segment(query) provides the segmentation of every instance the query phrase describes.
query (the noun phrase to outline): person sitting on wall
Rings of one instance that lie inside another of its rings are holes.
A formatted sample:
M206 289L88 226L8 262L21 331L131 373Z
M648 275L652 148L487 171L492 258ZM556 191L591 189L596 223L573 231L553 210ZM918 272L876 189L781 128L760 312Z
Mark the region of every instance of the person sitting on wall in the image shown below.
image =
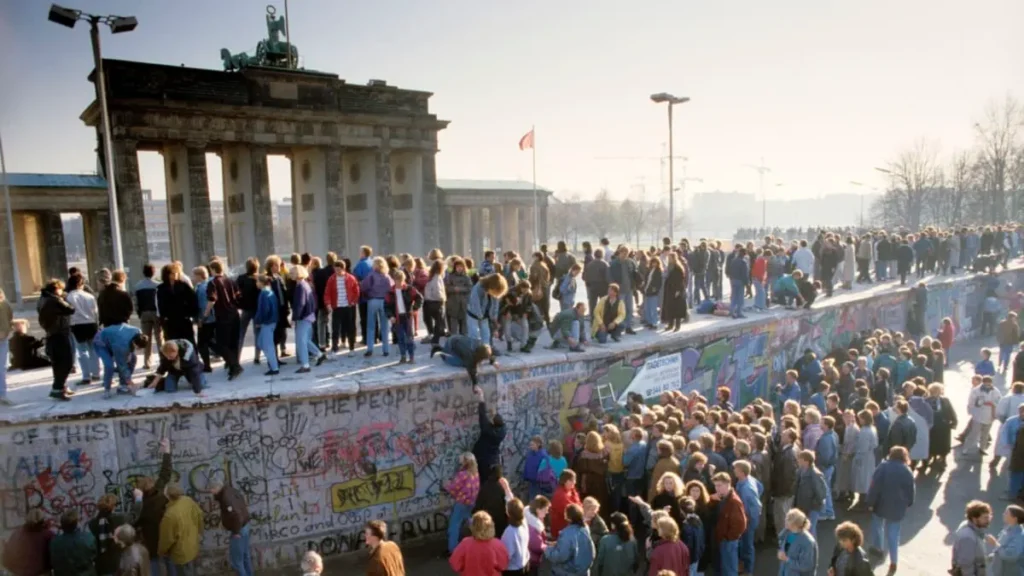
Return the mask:
M157 392L176 392L179 380L183 377L191 386L197 396L204 396L202 391L205 386L205 380L203 372L203 366L199 359L194 346L186 340L181 339L166 341L160 349L160 362L155 374L148 376L145 381L145 388L154 385Z
M50 366L51 362L42 351L45 341L28 334L27 332L29 324L28 320L22 319L16 319L12 322L13 332L10 343L10 369L28 370Z
M449 366L465 368L474 386L478 383L477 373L479 364L487 359L492 366L498 367L497 359L491 347L479 339L463 335L451 335L443 347L436 345L432 347L430 355L440 354L443 361Z

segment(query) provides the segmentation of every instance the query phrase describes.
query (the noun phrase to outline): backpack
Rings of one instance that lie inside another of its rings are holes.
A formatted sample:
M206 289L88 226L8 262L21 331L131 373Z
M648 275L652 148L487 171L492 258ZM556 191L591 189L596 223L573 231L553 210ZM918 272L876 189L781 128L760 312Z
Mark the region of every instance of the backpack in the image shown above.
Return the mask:
M539 464L536 476L536 481L541 491L548 494L553 493L557 484L557 479L554 474L553 468L550 462L550 457L547 457Z

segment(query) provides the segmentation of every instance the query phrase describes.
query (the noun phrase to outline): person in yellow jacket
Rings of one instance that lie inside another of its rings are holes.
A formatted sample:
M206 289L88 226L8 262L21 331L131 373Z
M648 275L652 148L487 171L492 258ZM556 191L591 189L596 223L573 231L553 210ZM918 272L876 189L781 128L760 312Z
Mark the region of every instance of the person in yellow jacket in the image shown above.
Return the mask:
M616 342L620 341L623 330L622 324L626 318L626 311L624 302L620 298L620 289L618 284L612 282L608 287L607 295L598 299L594 312L591 329L592 338L602 344L607 342L609 336Z
M195 501L185 495L180 485L172 483L166 486L164 492L168 502L160 525L158 555L166 558L175 566L177 575L186 576L196 576L196 559L199 553L204 523L203 512Z

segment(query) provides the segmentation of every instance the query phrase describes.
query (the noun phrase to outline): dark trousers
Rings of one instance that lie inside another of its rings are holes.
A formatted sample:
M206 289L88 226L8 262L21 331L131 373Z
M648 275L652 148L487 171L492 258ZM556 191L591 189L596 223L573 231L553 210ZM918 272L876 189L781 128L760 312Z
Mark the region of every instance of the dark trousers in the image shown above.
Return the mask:
M550 321L550 306L551 300L550 291L550 287L543 287L542 292L542 297L538 303L539 310L546 323Z
M334 308L331 317L332 326L331 333L333 349L337 349L340 342L347 342L350 351L355 349L356 329L355 322L356 310L355 306Z
M907 277L909 270L901 266L897 269L900 277L901 285L905 285Z
M866 259L857 259L858 274L857 281L860 282L871 282L870 275L870 260Z
M70 334L65 333L51 335L47 337L45 346L46 352L50 359L53 376L52 392L62 392L65 388L67 379L71 372L74 360L74 351L71 339Z
M831 267L821 267L818 276L820 282L821 282L827 296L831 297L833 295L834 287L835 268Z
M197 348L203 363L205 369L211 369L211 363L210 356L212 350L222 357L224 357L216 341L216 327L215 323L204 323L199 325Z
M239 359L239 344L240 320L237 311L232 311L231 313L218 315L215 323L217 344L221 355L227 366L231 369L236 370L240 368Z
M693 299L692 301L694 306L698 305L702 300L710 297L707 287L706 280L706 273L695 273L693 277Z
M917 278L923 278L925 274L925 261L922 257L921 259L917 259L916 264Z
M439 343L440 339L444 334L445 330L444 302L440 301L426 300L423 305L423 315L426 328L431 337L431 342L435 344Z

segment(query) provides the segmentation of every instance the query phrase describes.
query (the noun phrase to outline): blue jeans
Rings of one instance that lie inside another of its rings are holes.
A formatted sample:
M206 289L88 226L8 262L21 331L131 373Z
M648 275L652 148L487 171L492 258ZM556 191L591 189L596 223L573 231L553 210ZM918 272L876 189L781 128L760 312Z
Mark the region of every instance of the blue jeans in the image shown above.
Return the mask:
M884 280L888 278L888 262L883 260L878 260L876 263L876 273L879 280ZM957 263L953 263L953 267L957 265Z
M579 320L574 320L571 325L570 330L569 338L574 339L579 346L581 328ZM553 343L564 343L568 344L567 338L563 336L560 330L553 335Z
M167 576L196 576L197 572L195 562L191 562L181 565L176 565L171 562L169 558L164 558Z
M621 510L624 499L625 483L625 472L619 473L608 473L607 478L606 476L609 489L609 502L612 512Z
M649 325L655 327L659 325L658 306L659 308L659 295L654 294L652 295L645 295L643 303L643 314L644 322Z
M1009 487L1009 495L1012 499L1016 497L1024 487L1024 472L1010 472Z
M701 301L709 297L706 280L706 275L699 273L693 273L693 290L692 297L693 306L695 306Z
M381 337L383 353L387 354L390 350L390 323L384 311L384 300L381 298L374 298L367 301L367 352L372 354L379 327Z
M78 363L84 379L100 377L100 360L97 354L93 341L79 342L72 337L77 353Z
M295 321L295 330L296 352L297 360L301 367L309 368L309 361L310 351L315 351L318 359L320 355L319 348L312 339L313 327L313 322L309 320L300 320ZM387 332L384 337L388 337ZM387 349L386 343L384 348Z
M738 560L739 540L726 541L724 540L719 543L718 569L715 573L719 576L738 576Z
M460 533L463 525L470 517L473 507L469 505L455 502L448 523L448 547L449 553L453 553L460 540Z
M632 291L623 290L621 297L625 304L625 308L626 316L623 324L624 330L632 330L632 325L634 310L634 306L635 302Z
M484 343L490 345L491 341L490 321L486 318L481 319L477 319L467 315L466 321L467 323L467 335L480 340Z
M738 317L742 315L742 313L744 302L744 291L745 287L742 282L732 281L730 283L731 292L730 295L730 314L734 317Z
M412 359L415 353L415 335L413 334L412 317L408 314L401 314L396 320L397 325L396 329L397 335L397 342L400 354L404 356L408 355Z
M1015 345L1002 345L1001 343L999 353L999 365L1001 369L1005 371L1008 367L1008 366L1014 346Z
M126 391L131 380L131 376L135 369L136 355L133 350L129 351L114 351L102 344L94 346L94 353L102 363L103 367L103 389L108 392L111 388L115 370L119 378L119 388ZM126 358L128 361L120 361L119 358Z
M9 340L3 338L0 342L0 398L5 398L7 394L7 386L6 382L7 370L9 362Z
M816 529L818 520L820 516L820 510L811 510L807 515L808 520L810 524L810 530L812 535L817 539L817 534Z
M898 552L900 536L900 523L885 520L876 514L872 514L871 526L870 545L883 551L888 551L891 564L898 564ZM883 527L885 533L883 542Z
M167 574L170 574L173 566L168 557L162 557L152 556L150 559L150 575L161 575L160 566L162 565L166 567Z
M754 538L758 525L751 523L748 518L747 530L741 536L738 548L738 556L739 560L744 566L745 573L754 573L754 566L756 554L755 549Z
M241 529L238 537L231 536L229 546L229 562L232 569L240 576L253 576L254 572L252 562L250 544L250 529L248 523Z
M256 313L245 310L242 310L240 316L239 344L238 349L241 350L244 348L244 341L250 324L255 314ZM254 357L254 361L258 362L260 357L261 348L259 342L260 327L254 324L254 346L255 350ZM263 353L267 354L264 348Z
M822 470L825 482L826 495L821 517L831 519L835 517L831 483L832 484L835 471L835 466L830 466Z
M767 297L764 282L757 280L752 281L754 292L754 307L762 310L767 308Z
M275 325L267 325L265 326L255 326L254 330L256 334L256 355L257 359L261 350L266 357L269 369L272 371L277 371L279 366L276 347L274 343L274 337Z
M620 337L623 331L623 327L621 325L617 325L613 330L609 331L600 330L597 334L596 338L599 343L603 344L607 342L610 337Z

